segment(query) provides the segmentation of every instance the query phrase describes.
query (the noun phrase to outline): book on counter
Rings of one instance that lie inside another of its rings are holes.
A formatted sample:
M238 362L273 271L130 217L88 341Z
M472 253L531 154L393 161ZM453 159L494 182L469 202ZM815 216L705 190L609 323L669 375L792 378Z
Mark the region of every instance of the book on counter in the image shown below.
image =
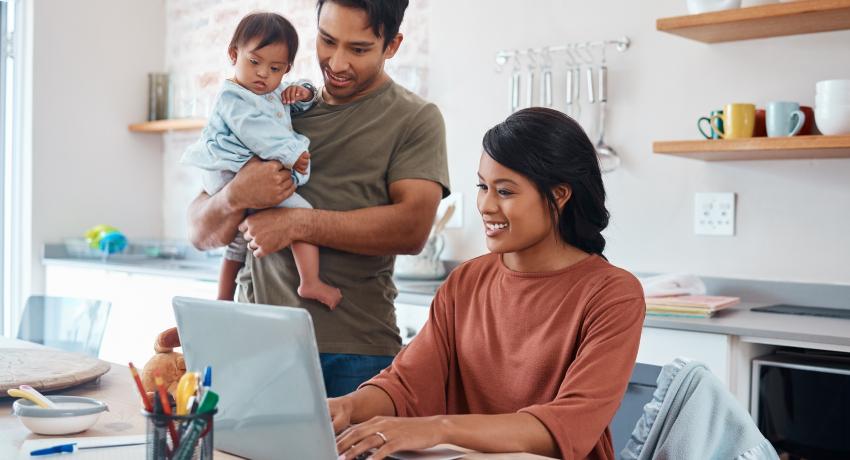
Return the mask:
M645 298L648 315L661 316L692 317L698 317L705 318L713 316L718 311L740 303L739 297L714 296L696 295L686 295L684 296L652 297Z

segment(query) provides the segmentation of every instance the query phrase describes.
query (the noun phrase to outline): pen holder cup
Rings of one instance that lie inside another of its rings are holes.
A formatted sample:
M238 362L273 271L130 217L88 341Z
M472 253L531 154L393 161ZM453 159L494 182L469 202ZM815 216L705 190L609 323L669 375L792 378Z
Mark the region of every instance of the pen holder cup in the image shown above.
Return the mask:
M146 431L147 435L146 460L212 460L214 447L213 434L213 421L216 410L201 414L190 414L182 416L143 412L146 419ZM173 440L171 427L178 440L176 448Z

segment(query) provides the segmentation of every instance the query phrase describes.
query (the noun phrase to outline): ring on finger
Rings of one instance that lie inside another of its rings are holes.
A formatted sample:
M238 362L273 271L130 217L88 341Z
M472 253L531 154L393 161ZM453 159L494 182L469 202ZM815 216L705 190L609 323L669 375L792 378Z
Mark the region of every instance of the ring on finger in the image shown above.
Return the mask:
M379 431L378 431L373 434L375 435L382 439L383 442L382 445L386 444L388 441L388 437L387 439L386 435Z

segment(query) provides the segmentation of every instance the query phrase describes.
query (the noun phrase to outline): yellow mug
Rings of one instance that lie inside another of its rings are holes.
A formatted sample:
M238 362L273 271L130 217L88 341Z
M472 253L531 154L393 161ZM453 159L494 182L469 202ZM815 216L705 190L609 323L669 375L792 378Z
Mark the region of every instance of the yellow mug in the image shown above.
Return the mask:
M722 115L712 115L710 122L713 129L724 139L729 139L752 138L754 132L756 116L756 109L754 104L742 103L732 103L726 105ZM718 121L722 121L722 128L719 124Z

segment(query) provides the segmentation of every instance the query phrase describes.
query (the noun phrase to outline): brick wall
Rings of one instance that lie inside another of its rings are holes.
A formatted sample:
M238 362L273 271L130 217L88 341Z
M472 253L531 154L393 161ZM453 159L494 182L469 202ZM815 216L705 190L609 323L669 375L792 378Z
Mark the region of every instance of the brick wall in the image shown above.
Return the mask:
M299 32L299 50L292 70L287 79L309 78L321 85L321 75L315 55L316 23L316 0L242 0L238 1L204 0L166 0L166 68L171 75L174 94L174 109L176 116L207 116L222 81L232 76L232 67L227 56L227 46L238 22L246 14L257 10L277 12L288 18ZM197 140L198 132L175 132L164 135L164 172L163 215L165 237L183 239L187 237L186 208L201 189L195 170L177 164L185 147ZM412 0L400 30L405 36L401 49L395 57L387 62L386 69L393 79L423 97L427 97L428 27L428 0Z

